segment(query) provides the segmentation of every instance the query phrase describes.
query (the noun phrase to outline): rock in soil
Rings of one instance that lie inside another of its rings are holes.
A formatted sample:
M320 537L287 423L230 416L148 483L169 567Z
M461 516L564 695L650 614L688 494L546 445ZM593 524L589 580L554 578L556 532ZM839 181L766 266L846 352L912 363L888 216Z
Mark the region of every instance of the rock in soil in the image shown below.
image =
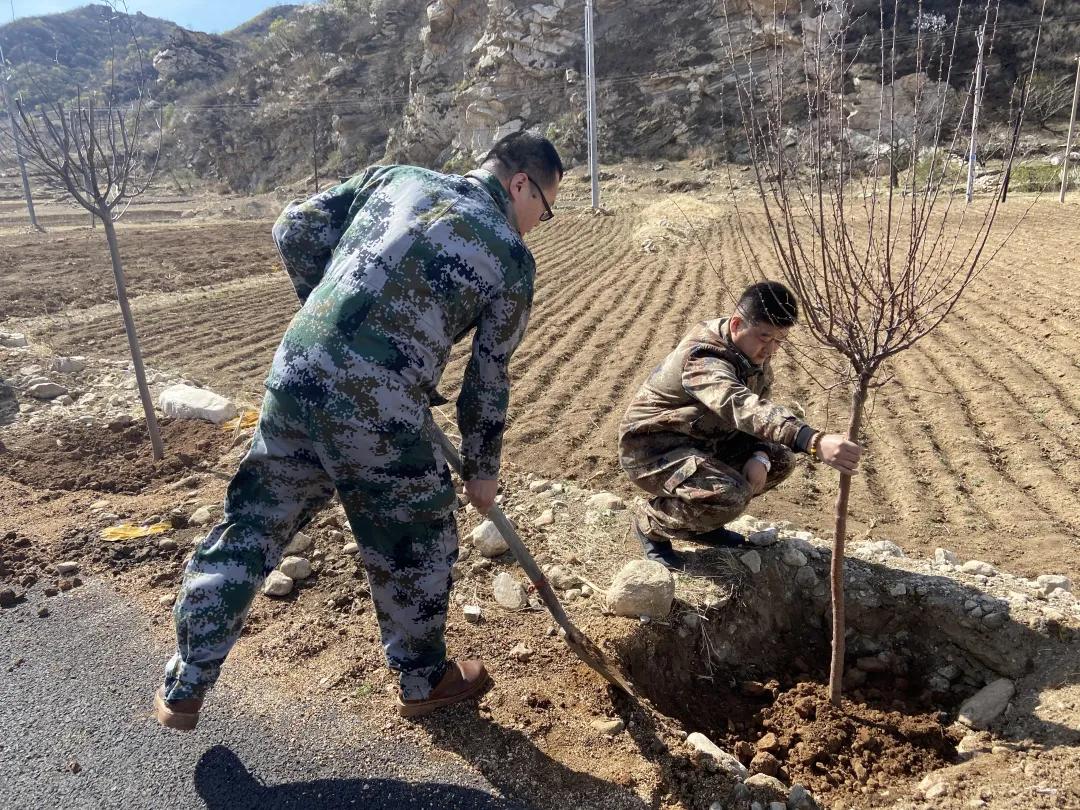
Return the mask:
M600 510L621 510L625 508L625 502L617 496L611 493L601 492L590 497L588 502L590 507Z
M19 599L16 593L12 588L4 587L0 589L0 608L5 608L13 606L19 601Z
M617 616L632 617L644 616L652 618L664 618L670 613L675 591L675 583L670 571L658 562L646 560L635 560L626 564L616 575L607 593L608 605Z
M599 732L606 735L611 736L618 734L624 730L625 725L622 719L616 718L614 719L600 719L592 721L590 725Z
M177 384L164 388L159 397L158 406L165 415L179 419L199 419L218 425L236 416L237 412L236 406L229 400L211 391L182 384Z
M717 767L728 772L738 779L745 779L748 773L746 767L733 755L723 750L705 735L698 732L687 735L686 744L692 748L698 755L711 759Z
M465 605L463 608L463 614L466 620L471 623L476 624L480 622L482 617L482 611L480 607L476 605Z
M471 540L475 548L486 558L492 558L500 556L509 549L509 545L498 530L494 523L489 520L485 520L474 529L471 535Z
M958 721L974 729L985 729L1004 712L1015 691L1015 687L1012 680L1002 678L992 682L968 699L961 705L958 715Z
M295 556L290 556L284 558L279 565L278 570L294 581L305 579L311 575L312 569L310 562L306 558Z
M279 571L275 570L270 573L263 585L263 593L269 596L286 596L293 590L294 584L293 580L288 576Z
M522 610L528 606L528 597L525 589L511 573L503 572L495 577L493 581L494 596L497 603L504 608L511 610Z

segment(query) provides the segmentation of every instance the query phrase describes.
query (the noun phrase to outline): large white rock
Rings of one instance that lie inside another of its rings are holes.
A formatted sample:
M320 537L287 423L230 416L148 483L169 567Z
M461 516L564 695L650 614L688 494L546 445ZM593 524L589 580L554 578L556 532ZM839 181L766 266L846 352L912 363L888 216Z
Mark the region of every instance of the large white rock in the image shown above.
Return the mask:
M1004 712L1015 691L1014 683L1010 679L1001 678L990 683L962 704L959 711L958 720L962 723L974 729L985 729Z
M521 610L528 606L528 597L524 588L513 575L507 572L502 572L493 579L493 588L495 600L500 606L512 610Z
M625 565L616 575L607 593L608 605L616 615L628 617L646 616L652 618L662 618L667 616L670 612L675 590L674 578L669 570L658 562L646 560L635 560Z
M219 424L235 417L237 413L236 406L229 400L211 391L182 384L177 384L165 388L160 395L158 403L160 409L167 416L182 419L200 419Z
M1071 593L1073 588L1071 580L1067 576L1061 575L1049 575L1040 575L1036 580L1042 593L1048 596L1059 590L1064 592Z
M983 575L989 577L997 575L998 572L996 568L990 564L979 560L969 560L960 567L962 572L974 575Z
M276 570L271 572L264 582L263 589L263 593L269 596L284 596L289 594L293 590L294 582L290 577L279 571Z
M295 581L305 579L311 575L312 569L309 561L302 557L294 556L284 557L279 566L278 570Z
M485 520L474 529L471 535L471 539L474 546L484 557L491 558L499 556L508 550L509 546L493 522Z
M313 545L313 540L310 536L303 532L298 531L286 547L283 553L283 557L297 556L309 551Z
M740 780L746 779L748 774L746 767L733 755L720 748L707 737L699 732L693 732L686 739L687 745L700 754L712 758L720 768L728 772Z

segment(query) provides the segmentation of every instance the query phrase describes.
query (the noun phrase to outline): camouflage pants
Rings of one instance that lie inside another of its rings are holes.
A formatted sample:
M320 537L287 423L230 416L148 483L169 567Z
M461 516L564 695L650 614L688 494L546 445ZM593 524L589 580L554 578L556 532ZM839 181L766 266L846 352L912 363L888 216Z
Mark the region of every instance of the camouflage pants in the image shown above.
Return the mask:
M266 576L276 567L288 542L337 491L353 530L365 566L389 667L397 672L404 698L423 699L444 674L446 665L444 630L451 581L450 570L458 555L457 529L453 513L456 498L444 456L421 431L394 429L376 430L353 415L336 415L331 409L306 407L286 394L267 390L252 446L227 489L223 520L200 542L187 566L174 611L178 650L166 667L166 698L179 699L201 696L217 679L222 663L239 636L251 603Z
M672 450L649 466L650 473L632 478L634 483L653 496L635 513L638 528L655 539L693 539L695 535L720 528L743 513L754 496L741 470L755 448L748 442L744 447L727 448L723 461L715 454L693 446ZM762 445L756 442L756 446L767 451L772 465L762 492L770 490L789 476L795 467L794 453L788 448L777 444Z

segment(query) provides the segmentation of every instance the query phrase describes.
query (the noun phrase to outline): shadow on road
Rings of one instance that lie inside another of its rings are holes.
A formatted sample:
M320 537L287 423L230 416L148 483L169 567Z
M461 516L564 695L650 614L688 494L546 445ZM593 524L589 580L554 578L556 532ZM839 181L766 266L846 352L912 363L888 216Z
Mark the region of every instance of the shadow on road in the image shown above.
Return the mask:
M194 776L196 790L209 810L276 810L280 808L303 808L307 810L325 810L354 807L366 810L400 810L423 807L468 810L521 810L523 805L494 797L475 789L454 785L428 782L410 783L394 779L321 779L270 786L265 785L252 775L236 754L225 745L218 745L206 751L197 764ZM363 763L357 763L358 770L363 769Z

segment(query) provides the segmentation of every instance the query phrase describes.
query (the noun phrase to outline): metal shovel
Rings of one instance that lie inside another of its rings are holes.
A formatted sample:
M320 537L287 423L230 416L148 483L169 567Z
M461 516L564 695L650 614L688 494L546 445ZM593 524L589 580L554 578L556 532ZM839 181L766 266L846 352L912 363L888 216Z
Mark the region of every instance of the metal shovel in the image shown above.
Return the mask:
M550 584L524 544L513 525L497 505L492 505L486 516L492 521L508 544L515 557L556 622L565 633L564 640L575 655L614 686L633 698L637 696L631 685L607 658L597 645L582 633L569 619ZM461 476L461 461L457 450L438 427L431 423L433 437L442 449L451 468Z

